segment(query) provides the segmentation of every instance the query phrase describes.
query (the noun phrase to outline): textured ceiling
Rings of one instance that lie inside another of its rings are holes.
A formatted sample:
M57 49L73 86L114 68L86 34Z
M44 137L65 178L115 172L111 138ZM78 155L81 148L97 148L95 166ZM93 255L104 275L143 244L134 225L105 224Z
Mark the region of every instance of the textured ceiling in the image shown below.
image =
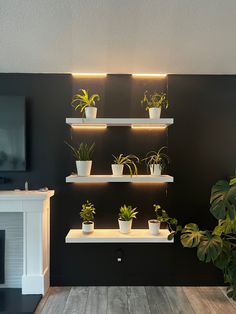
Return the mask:
M236 0L231 0L0 0L0 72L93 72L126 73L140 72L153 73L236 73Z

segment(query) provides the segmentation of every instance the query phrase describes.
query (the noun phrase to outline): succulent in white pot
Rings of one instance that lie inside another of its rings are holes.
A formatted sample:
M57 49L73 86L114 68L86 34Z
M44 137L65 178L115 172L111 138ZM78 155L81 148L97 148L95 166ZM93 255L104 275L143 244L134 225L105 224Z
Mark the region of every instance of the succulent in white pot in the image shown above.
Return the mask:
M88 90L82 89L80 89L78 93L74 95L71 104L75 110L79 110L82 114L84 116L89 119L95 119L97 115L97 112L96 101L100 101L100 96L97 94L92 94L89 98L89 95Z
M68 147L72 150L73 155L76 160L76 164L77 172L78 176L89 176L91 172L92 164L92 155L94 151L95 143L94 143L90 145L86 143L81 143L77 146L73 146L66 142L65 142Z
M135 216L139 213L135 210L138 208L132 208L132 206L128 206L124 205L120 207L119 217L118 219L119 229L121 233L126 234L130 232L132 228L132 220L137 217Z
M145 105L145 110L148 111L149 111L149 118L152 119L160 119L161 113L161 109L167 109L169 105L166 93L162 92L156 92L150 93L146 90L140 104Z
M168 155L162 151L168 148L166 146L162 146L158 151L151 151L147 153L145 158L142 160L146 162L148 172L153 176L158 176L162 175L163 172L166 168L168 163L169 164L170 163L170 159Z
M82 225L82 229L83 233L92 233L94 230L94 215L96 214L96 210L93 204L87 200L82 206L82 208L80 212L80 216L82 219L83 220Z
M172 226L176 227L178 222L177 219L169 217L169 216L165 210L161 209L161 206L157 204L155 204L153 205L156 216L156 219L154 219L148 220L148 225L150 234L153 235L158 235L160 231L161 224L165 223L165 228L167 227L170 231L170 232L174 231L172 230Z
M136 163L139 163L139 159L137 156L133 155L127 155L121 154L117 156L112 155L114 159L113 160L113 164L111 165L112 169L112 172L114 176L122 176L123 174L124 167L127 167L129 171L130 176L139 174L138 173L138 171Z

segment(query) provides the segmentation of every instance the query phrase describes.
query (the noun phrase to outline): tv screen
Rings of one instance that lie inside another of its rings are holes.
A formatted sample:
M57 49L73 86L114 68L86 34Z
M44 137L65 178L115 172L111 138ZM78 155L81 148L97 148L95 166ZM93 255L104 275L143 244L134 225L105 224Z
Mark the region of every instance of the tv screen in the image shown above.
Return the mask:
M0 96L0 171L24 171L26 168L26 154L25 131L25 98L21 96Z

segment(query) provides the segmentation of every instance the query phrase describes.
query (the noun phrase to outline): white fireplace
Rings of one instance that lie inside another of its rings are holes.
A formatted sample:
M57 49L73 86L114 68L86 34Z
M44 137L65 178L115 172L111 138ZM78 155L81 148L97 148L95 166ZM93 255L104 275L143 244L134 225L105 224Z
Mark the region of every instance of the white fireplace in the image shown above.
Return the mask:
M54 191L50 191L45 192L35 191L0 191L0 220L1 218L1 214L5 213L0 224L2 229L4 229L4 218L5 220L6 240L6 245L8 245L7 241L14 241L14 237L12 234L8 236L9 225L11 225L11 218L8 224L8 214L15 213L12 217L12 221L16 220L18 224L16 230L23 230L17 234L22 234L22 242L19 238L19 235L15 240L22 244L22 248L18 247L15 258L19 258L19 264L22 263L23 267L19 284L22 289L22 294L45 294L50 284L50 198L54 195ZM12 280L10 275L9 283L13 288L15 283ZM11 265L7 265L4 267L11 271ZM10 258L14 261L14 256ZM12 248L12 243L9 244ZM21 260L23 256L23 262Z

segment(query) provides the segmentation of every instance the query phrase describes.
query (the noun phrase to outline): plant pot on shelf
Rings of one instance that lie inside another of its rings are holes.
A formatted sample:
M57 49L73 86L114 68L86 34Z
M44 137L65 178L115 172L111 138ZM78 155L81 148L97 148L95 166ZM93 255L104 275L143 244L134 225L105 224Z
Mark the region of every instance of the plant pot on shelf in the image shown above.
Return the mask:
M152 107L154 108L149 108L149 118L152 119L160 119L161 113L161 108L160 108Z
M132 219L128 221L123 221L125 220L118 219L119 227L120 234L121 233L126 234L130 232L132 227Z
M97 109L96 107L88 106L90 107L86 107L85 110L85 117L89 119L96 119L97 113Z
M111 165L112 169L112 174L115 176L122 176L123 174L124 165L120 164L113 164Z
M150 167L150 172L152 176L160 176L161 174L161 168L160 164L151 164Z
M150 220L148 220L149 231L151 235L157 235L159 234L160 226L160 222L158 220L154 219Z
M83 233L92 233L94 230L94 222L92 221L85 221L87 222L83 222L82 225L82 229Z
M91 172L92 164L92 160L88 160L90 161L76 161L77 172L78 176L89 176Z

